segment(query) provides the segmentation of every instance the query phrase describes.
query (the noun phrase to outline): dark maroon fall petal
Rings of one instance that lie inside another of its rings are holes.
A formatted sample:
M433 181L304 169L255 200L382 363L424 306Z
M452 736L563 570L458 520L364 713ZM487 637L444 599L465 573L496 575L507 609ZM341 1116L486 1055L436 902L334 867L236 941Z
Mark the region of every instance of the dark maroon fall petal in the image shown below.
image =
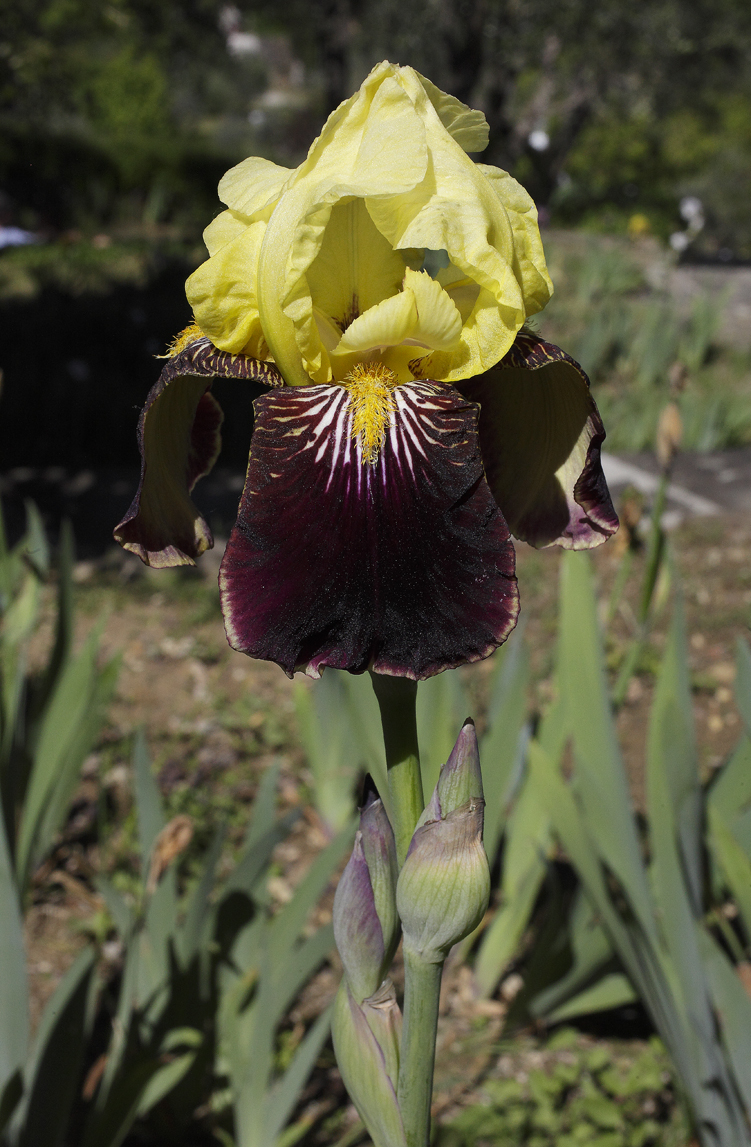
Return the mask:
M325 666L361 672L370 667L377 672L420 679L462 663L484 658L507 637L516 622L518 598L509 531L484 479L477 435L477 407L446 385L416 381L394 389L395 409L376 463L363 462L359 442L351 436L352 419L348 392L341 386L321 385L273 392L255 401L256 422L247 477L238 517L219 573L223 610L230 644L248 655L277 662L290 675L299 668L316 678Z
M126 515L114 532L115 539L150 566L163 567L195 563L195 558L214 544L210 530L188 495L198 479L210 471L220 451L222 412L210 391L212 379L217 376L259 381L272 386L282 385L282 379L272 364L219 351L205 338L200 338L166 363L158 381L149 394L139 422L138 433L142 461L141 476L137 493Z
M485 374L458 385L463 393L481 405L479 431L483 460L489 485L513 535L537 547L557 544L570 549L593 548L616 531L618 523L601 466L601 445L606 435L583 369L558 347L524 332L501 362Z

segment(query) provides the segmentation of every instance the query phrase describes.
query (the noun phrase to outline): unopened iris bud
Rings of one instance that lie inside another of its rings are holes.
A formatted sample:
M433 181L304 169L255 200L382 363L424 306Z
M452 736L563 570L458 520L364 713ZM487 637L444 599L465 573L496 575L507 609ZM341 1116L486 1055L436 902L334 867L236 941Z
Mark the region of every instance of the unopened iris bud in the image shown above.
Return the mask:
M335 1002L332 1029L334 1048L341 1075L348 1093L363 1120L375 1147L406 1147L406 1139L396 1094L399 1065L399 1043L401 1031L401 1016L391 982L387 981L373 997L358 1004L345 978L341 985Z
M490 886L489 866L482 841L484 802L475 727L471 721L464 724L449 759L442 768L434 793L417 826L397 886L397 906L402 923L405 948L427 962L439 963L444 960L450 948L470 933L480 921L487 908Z
M333 919L335 940L351 990L358 1003L377 992L388 970L398 941L399 923L396 908L395 893L398 868L393 831L380 799L370 794L361 812L360 827L356 835L352 854L339 882L334 900Z

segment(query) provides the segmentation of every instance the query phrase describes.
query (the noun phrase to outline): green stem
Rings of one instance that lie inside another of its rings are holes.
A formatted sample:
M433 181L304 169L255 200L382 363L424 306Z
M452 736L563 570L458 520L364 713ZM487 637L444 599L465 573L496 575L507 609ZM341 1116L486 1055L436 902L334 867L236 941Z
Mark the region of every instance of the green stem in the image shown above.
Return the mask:
M407 1147L427 1147L430 1135L430 1117L442 964L428 963L405 948L404 955L405 981L403 1029L398 1087L398 1099L406 1135Z
M392 825L394 830L399 866L403 864L417 821L422 813L424 805L417 736L416 715L417 683L408 679L371 673L371 678L380 709L383 731L391 801Z
M401 1045L398 1097L408 1147L428 1147L435 1048L442 964L428 963L404 949L405 983L403 1030ZM403 863L416 825L424 806L416 723L417 684L407 679L370 674L381 712L392 809L392 822L400 867Z

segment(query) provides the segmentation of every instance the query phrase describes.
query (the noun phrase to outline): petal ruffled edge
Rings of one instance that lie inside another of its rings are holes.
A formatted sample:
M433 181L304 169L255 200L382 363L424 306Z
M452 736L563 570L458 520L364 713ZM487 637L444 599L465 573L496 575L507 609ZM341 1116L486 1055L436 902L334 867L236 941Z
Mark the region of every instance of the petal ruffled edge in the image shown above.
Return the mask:
M189 494L198 479L210 471L220 451L222 411L210 391L213 377L228 377L260 382L273 387L284 385L274 365L243 356L218 351L206 337L199 337L168 361L147 399L139 420L138 435L142 462L139 486L128 512L115 529L114 537L125 549L137 554L145 564L157 568L195 564L195 559L214 544L208 525L191 501Z
M466 105L453 96L444 92L423 75L416 74L443 125L455 141L466 153L479 153L487 148L489 141L489 126L483 113ZM412 71L412 69L402 68L400 72Z
M590 390L589 379L579 364L558 347L530 333L522 333L497 367L457 387L481 405L480 440L487 479L495 499L515 536L538 548L557 544L567 549L587 549L599 545L615 532L619 525L603 473L600 454L605 431Z
M525 310L528 317L542 310L553 294L553 285L547 268L541 235L539 229L537 208L531 197L521 184L502 169L478 163L478 168L485 176L496 193L508 216L514 236L514 271L523 291Z
M293 170L276 164L262 157L250 156L226 172L219 182L218 192L220 200L232 210L252 219L263 216L276 202L285 184L293 174Z

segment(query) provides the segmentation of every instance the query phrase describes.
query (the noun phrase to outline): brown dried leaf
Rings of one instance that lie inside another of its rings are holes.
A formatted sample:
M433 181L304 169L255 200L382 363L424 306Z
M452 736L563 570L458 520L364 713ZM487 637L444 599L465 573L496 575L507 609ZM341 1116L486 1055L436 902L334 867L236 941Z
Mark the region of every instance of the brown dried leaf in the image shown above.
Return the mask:
M676 403L671 402L666 405L661 413L658 423L656 439L656 452L661 465L664 469L668 469L672 464L674 458L680 447L683 434L683 427L680 412Z
M749 997L751 997L751 963L743 961L737 965L737 973Z
M104 1073L108 1059L108 1053L102 1053L95 1061L89 1070L84 1081L82 1089L82 1097L85 1101L89 1102L93 1097Z
M149 875L146 890L149 895L153 894L162 875L175 858L185 851L193 838L194 828L192 820L188 815L178 815L168 822L157 836L152 853Z

